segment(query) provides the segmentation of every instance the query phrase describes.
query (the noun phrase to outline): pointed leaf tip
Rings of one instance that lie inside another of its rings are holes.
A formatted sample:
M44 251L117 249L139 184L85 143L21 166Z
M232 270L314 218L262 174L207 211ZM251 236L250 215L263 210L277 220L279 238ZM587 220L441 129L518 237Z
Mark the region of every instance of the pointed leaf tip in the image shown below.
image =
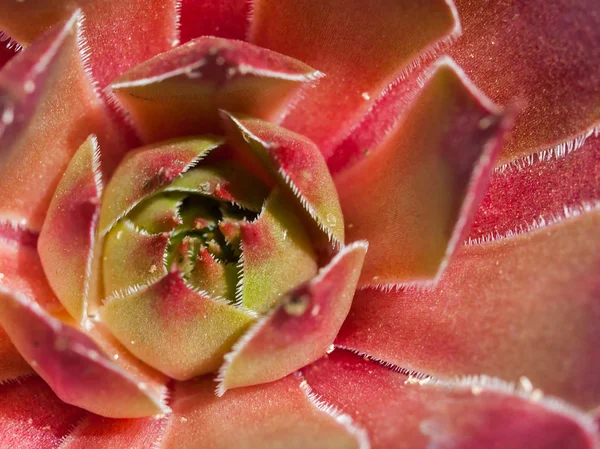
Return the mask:
M258 386L235 389L219 399L214 393L214 383L209 377L176 384L172 400L173 414L172 424L164 438L163 448L168 449L195 448L228 449L234 447L246 449L256 448L267 449L297 449L316 448L339 449L366 449L346 426L347 422L318 407L302 386L301 376L292 375L278 381Z
M119 418L148 416L164 413L169 410L164 401L164 393L156 394L109 359L95 342L78 329L66 325L46 312L24 295L6 290L0 286L0 322L18 350L31 366L50 386L63 401L104 416Z
M454 45L449 49L449 53L483 92L499 105L506 106L517 100L522 106L499 160L502 164L546 149L557 148L565 142L572 142L600 124L600 111L597 94L600 89L600 75L597 69L600 63L600 3L593 0L558 0L551 3L541 0L533 0L522 4L518 2L498 2L494 0L456 0L457 9L462 21L464 32Z
M305 137L262 120L242 117L221 110L221 116L232 145L236 146L241 158L262 172L267 171L270 178L274 179L295 198L300 209L304 209L316 228L335 246L344 244L344 220L336 189L324 159L316 145Z
M276 115L300 85L314 80L320 76L319 72L297 60L244 42L210 37L201 37L140 64L113 82L112 89L117 97L131 114L132 120L145 141L153 141L181 135L220 131L218 109L223 108L267 119Z
M81 322L86 314L89 294L91 266L102 191L102 175L100 166L98 142L95 136L90 136L74 155L54 194L38 242L38 249L44 270L50 284L63 305L76 320Z
M174 269L163 278L147 286L142 286L110 299L100 311L100 317L116 338L132 353L141 360L172 378L184 380L213 371L220 365L223 356L246 328L255 319L252 315L229 304L223 300L210 298L205 292L193 290L185 281L181 272Z
M217 390L221 396L227 389L275 381L316 360L328 351L349 311L352 300L368 245L366 242L357 242L341 249L328 265L320 270L313 279L287 293L271 313L251 327L235 346L232 352L225 356L226 362L221 368L219 375L220 384Z
M107 186L103 199L99 225L99 234L104 237L116 223L144 199L167 187L181 174L185 172L212 150L221 145L222 139L212 136L203 137L174 139L138 149L129 153L119 166Z
M347 235L350 240L364 239L369 241L370 247L361 278L360 284L387 284L415 281L427 281L438 278L458 245L462 242L484 191L509 122L508 118L474 88L454 63L445 58L440 60L422 91L388 137L364 159L335 178L344 215Z
M237 299L240 304L259 313L265 313L286 292L313 277L317 271L317 259L309 237L294 210L289 207L288 198L277 188L272 191L265 204L261 213L253 222L240 222L240 232L242 256L240 260L241 271L237 294Z
M95 87L85 72L84 57L78 45L81 31L83 17L77 9L66 22L58 22L30 46L26 48L4 68L0 77L0 91L7 91L0 101L4 120L12 123L1 133L0 170L0 195L4 198L0 206L0 214L22 223L34 231L39 231L55 190L73 155L90 134L97 135L104 152L104 164L109 171L113 169L126 147L124 138L108 113L108 109L99 97ZM33 2L8 2L15 5Z
M393 78L401 73L407 73L424 58L436 53L460 33L460 26L453 2L446 0L415 1L411 0L380 0L376 7L361 0L345 0L342 8L336 1L292 0L254 0L252 19L248 41L293 57L313 66L328 75L313 88L305 88L299 99L290 109L281 122L284 127L308 137L316 143L327 159L337 143L347 135Z
M459 376L486 373L515 383L522 376L527 376L536 387L588 410L600 406L600 379L597 374L600 348L597 343L600 339L600 278L598 274L600 247L600 210L596 210L532 232L486 244L463 246L434 289L405 288L385 291L379 288L366 288L358 290L348 317L337 338L336 344L371 355L390 363L447 380Z

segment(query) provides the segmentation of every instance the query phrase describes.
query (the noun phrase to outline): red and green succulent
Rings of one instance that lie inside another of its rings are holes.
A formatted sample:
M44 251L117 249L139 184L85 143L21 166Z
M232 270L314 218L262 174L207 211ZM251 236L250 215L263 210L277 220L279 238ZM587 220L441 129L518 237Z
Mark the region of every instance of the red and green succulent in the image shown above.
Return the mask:
M0 0L0 447L42 449L342 448L471 449L477 448L598 449L600 413L600 8L596 1L388 0Z

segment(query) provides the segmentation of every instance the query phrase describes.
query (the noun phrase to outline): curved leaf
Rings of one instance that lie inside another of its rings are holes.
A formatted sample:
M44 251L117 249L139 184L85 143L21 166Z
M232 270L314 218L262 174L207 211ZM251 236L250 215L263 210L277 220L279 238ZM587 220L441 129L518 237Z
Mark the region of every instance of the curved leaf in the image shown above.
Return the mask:
M312 0L255 0L253 4L252 22L249 37L250 42L285 54L311 65L327 75L315 88L306 89L280 119L284 127L307 137L316 143L327 159L338 142L343 139L393 78L402 72L407 73L413 66L413 61L438 48L460 33L460 28L453 2L441 0L414 1L380 0L376 7L361 0L346 0L342 8L337 1L327 0L316 2Z
M456 4L465 32L449 52L479 88L495 102L503 106L516 101L522 107L500 159L501 163L559 145L566 141L573 141L584 132L600 124L600 111L597 94L600 88L600 74L597 69L600 63L600 4L593 0L561 0L550 3L540 0L525 2L498 2L494 0L457 0Z
M475 90L451 61L443 58L404 118L382 144L360 162L338 175L335 179L345 220L347 238L351 240L364 239L369 241L370 249L366 258L360 284L387 284L435 279L441 274L456 247L464 238L473 215L483 194L506 127L506 121L500 111Z
M94 341L77 329L66 325L46 312L38 305L21 293L9 291L2 287L0 291L0 322L15 346L31 366L50 386L63 401L84 408L100 415L119 418L148 416L169 411L164 401L165 390L159 393L149 388L147 384L140 382L109 359Z
M348 318L335 343L363 352L407 369L424 372L443 379L451 379L458 375L488 374L512 381L526 375L535 386L547 393L561 397L587 409L600 405L600 381L598 374L600 328L597 324L600 317L600 280L598 273L600 254L599 211L594 211L558 224L512 238L486 244L462 247L435 289L425 290L411 288L388 291L370 288L358 291Z
M313 392L349 414L357 423L366 429L372 449L418 449L443 448L461 449L484 448L539 449L557 448L568 449L594 449L594 425L589 417L561 402L543 399L528 391L517 391L509 385L496 379L483 378L451 383L437 383L414 379L373 362L343 351L336 351L303 370L308 385Z
M349 310L368 245L364 242L357 242L342 249L313 279L289 292L285 295L275 309L252 327L247 332L234 347L232 352L225 356L226 363L220 368L218 394L223 395L228 389L273 381L284 377L321 357L331 346Z

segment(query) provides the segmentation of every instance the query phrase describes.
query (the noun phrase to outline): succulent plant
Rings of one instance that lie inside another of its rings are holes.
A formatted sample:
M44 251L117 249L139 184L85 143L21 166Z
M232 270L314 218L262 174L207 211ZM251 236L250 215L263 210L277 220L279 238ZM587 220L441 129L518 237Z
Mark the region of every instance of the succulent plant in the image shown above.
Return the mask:
M365 0L0 0L0 407L0 447L41 449L332 448L466 448L588 449L599 448L600 387L600 5L595 1Z

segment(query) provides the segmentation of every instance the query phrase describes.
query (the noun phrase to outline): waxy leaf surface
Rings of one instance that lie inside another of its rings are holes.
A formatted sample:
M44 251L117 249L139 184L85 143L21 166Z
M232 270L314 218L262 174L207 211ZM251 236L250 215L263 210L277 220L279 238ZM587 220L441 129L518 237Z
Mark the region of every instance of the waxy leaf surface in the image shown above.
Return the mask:
M62 304L75 319L80 322L86 313L92 259L102 191L102 184L98 145L95 136L90 136L73 157L55 192L38 241L38 249L46 277Z
M288 198L279 189L275 189L269 197L260 215L252 222L244 222L240 223L242 256L241 263L241 283L238 287L238 300L244 306L259 313L265 313L286 292L314 276L317 271L316 256L301 222L290 207Z
M247 312L230 305L223 300L210 298L206 293L194 291L184 280L180 271L171 271L166 277L148 286L120 297L111 298L101 310L100 315L103 321L113 334L130 352L149 365L175 379L183 380L215 370L221 363L223 356L247 327L255 318Z
M321 231L338 245L343 244L344 238L343 217L336 190L325 162L316 145L302 136L280 127L258 119L243 119L224 112L222 116L230 135L234 136L232 140L238 143L238 147L245 146L238 150L244 153L252 152L254 156L241 154L242 159L254 159L254 165L259 164L266 168L282 187L296 197L300 207L305 209Z
M36 375L18 382L11 382L0 385L0 447L25 449L58 448L63 438L69 434L73 428L87 413L83 410L66 403L59 399L43 380Z
M501 163L573 140L600 123L600 101L597 94L600 89L600 73L597 68L600 64L600 4L593 0L560 0L549 3L542 0L506 2L491 0L457 0L456 4L463 27L463 35L450 50L450 54L479 88L495 102L503 106L514 103L522 109L516 119L515 128L502 152Z
M165 436L164 449L227 449L233 447L241 449L274 449L278 448L299 449L318 447L334 449L360 449L357 439L347 428L325 411L320 410L302 387L301 379L293 375L275 382L258 386L235 389L220 399L214 395L215 382L206 378L176 384L172 404L174 417Z

